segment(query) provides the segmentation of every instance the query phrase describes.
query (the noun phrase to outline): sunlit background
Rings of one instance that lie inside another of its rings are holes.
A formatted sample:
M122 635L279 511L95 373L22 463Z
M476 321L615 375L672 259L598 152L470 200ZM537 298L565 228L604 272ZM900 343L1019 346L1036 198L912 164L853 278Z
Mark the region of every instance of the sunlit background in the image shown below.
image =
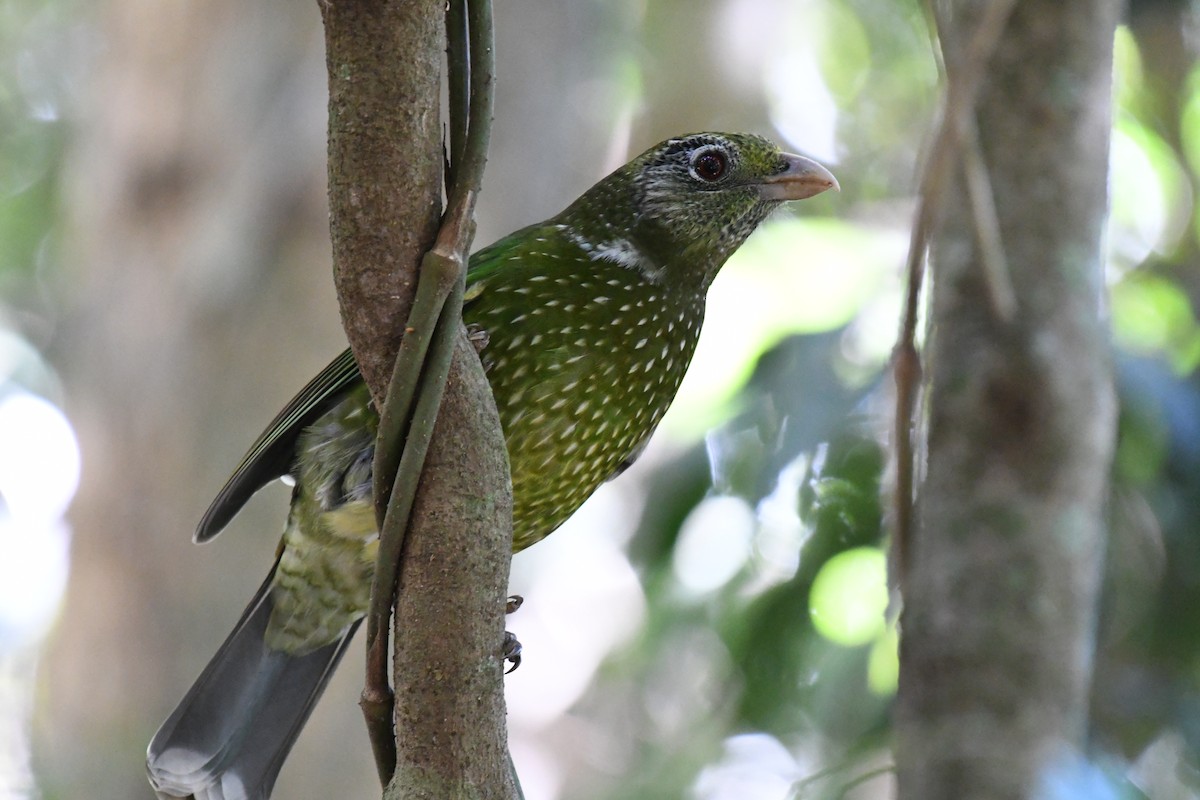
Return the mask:
M479 214L479 244L554 213L629 155L671 134L707 129L760 131L831 166L844 189L779 212L734 258L712 288L706 331L680 397L642 461L595 496L561 532L514 559L511 586L527 603L509 622L526 649L522 667L507 678L512 749L528 800L685 797L712 800L890 797L888 715L897 680L896 634L888 625L880 491L888 396L882 370L895 334L915 176L938 94L929 31L918 0L504 0L497 4L499 86L494 141ZM227 633L268 568L284 518L287 490L267 488L214 545L194 548L189 535L213 493L272 414L343 346L329 273L324 151L325 77L317 7L292 1L0 0L0 798L150 797L142 766L145 744ZM1112 511L1114 529L1093 712L1095 797L1187 798L1200 792L1200 337L1200 209L1193 203L1200 164L1200 88L1188 2L1137 0L1118 36L1107 275L1124 408ZM355 647L284 768L276 795L291 798L379 796L357 704L362 660Z

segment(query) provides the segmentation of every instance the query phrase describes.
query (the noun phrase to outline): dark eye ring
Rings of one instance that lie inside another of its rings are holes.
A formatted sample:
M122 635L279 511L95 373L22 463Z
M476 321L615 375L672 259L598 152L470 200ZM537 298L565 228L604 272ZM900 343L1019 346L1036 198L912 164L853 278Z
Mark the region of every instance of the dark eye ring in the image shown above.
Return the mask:
M692 171L699 178L707 182L715 182L725 176L728 168L728 162L724 153L715 149L709 149L701 152L694 157L692 163Z

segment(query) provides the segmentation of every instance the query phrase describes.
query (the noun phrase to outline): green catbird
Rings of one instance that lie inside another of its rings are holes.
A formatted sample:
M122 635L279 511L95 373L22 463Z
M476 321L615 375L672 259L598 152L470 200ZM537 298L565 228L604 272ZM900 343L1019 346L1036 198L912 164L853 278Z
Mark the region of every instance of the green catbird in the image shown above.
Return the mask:
M473 333L499 411L512 471L514 552L535 543L557 529L602 483L618 474L638 455L673 399L694 351L704 316L706 291L722 265L766 217L784 201L808 198L838 185L829 171L811 160L782 152L765 138L743 134L699 133L661 142L600 181L557 216L513 233L470 257L462 320ZM215 536L258 488L287 474L295 480L291 507L276 563L236 627L149 746L147 764L151 783L162 797L267 798L283 762L366 610L377 543L371 473L377 416L349 349L299 392L256 441L203 517L195 537L202 542Z

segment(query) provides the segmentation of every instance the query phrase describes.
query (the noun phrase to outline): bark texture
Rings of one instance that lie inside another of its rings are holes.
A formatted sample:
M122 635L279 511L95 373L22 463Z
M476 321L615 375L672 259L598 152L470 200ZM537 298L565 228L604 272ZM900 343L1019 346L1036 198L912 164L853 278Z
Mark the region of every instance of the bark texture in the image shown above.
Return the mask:
M477 798L507 799L516 797L508 766L501 652L505 594L511 545L511 491L508 485L508 464L497 413L477 356L463 332L457 339L454 357L415 506L402 560L394 630L397 749L397 773L384 795L388 800L431 800Z
M330 222L336 286L346 334L377 404L380 408L412 298L419 261L434 241L441 209L442 146L439 103L444 43L444 1L414 0L399 3L376 0L339 0L319 3L325 24L329 86L329 146Z
M934 280L930 346L926 477L918 495L916 536L905 587L896 752L901 799L1032 798L1050 770L1082 740L1089 687L1098 584L1105 544L1105 500L1115 429L1115 406L1103 309L1101 236L1106 207L1112 40L1117 11L1116 0L1019 0L987 68L976 113L982 154L991 182L1018 311L1005 322L994 314L963 180L953 181L933 249ZM953 21L945 42L950 71L985 3L975 0L953 3Z

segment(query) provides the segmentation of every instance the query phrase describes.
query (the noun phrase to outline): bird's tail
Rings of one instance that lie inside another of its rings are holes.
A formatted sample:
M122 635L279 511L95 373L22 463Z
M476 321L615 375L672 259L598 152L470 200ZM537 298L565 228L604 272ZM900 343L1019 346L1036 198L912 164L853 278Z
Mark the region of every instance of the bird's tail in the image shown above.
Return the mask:
M197 800L229 800L268 797L284 760L351 639L358 623L353 624L340 639L305 655L294 656L267 648L264 637L273 606L270 596L271 572L237 625L180 704L155 734L147 750L147 770L152 786L160 797L193 797Z

